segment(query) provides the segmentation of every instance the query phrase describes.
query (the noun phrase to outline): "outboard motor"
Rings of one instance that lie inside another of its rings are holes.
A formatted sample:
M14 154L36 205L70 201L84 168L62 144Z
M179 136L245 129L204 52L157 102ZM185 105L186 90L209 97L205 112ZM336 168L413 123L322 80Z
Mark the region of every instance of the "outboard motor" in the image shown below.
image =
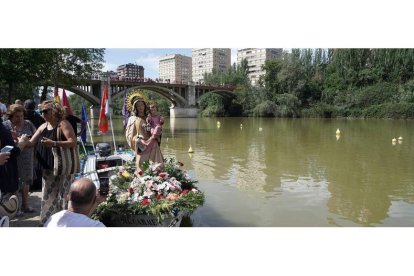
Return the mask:
M97 152L99 157L106 157L110 155L111 153L111 147L109 143L100 143L96 144L96 152Z

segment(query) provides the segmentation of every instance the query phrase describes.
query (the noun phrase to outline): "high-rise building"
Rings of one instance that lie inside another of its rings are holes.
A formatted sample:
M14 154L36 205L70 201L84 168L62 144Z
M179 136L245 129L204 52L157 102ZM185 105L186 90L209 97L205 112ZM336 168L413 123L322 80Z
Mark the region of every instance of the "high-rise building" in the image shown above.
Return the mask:
M220 72L226 72L230 68L231 64L231 48L196 48L192 50L192 71L193 81L198 82L204 82L204 73L211 73L215 69Z
M259 79L261 75L265 74L265 70L262 70L262 65L264 65L266 60L270 60L274 59L281 58L283 50L282 48L244 48L242 49L238 49L237 54L237 62L239 65L242 59L246 59L248 64L249 70L248 76L252 84L255 85Z
M144 78L144 67L142 66L130 63L122 65L121 65L117 67L117 73L119 77L126 78Z
M168 81L174 83L187 83L192 80L192 58L190 57L178 54L174 54L172 55L167 55L160 58L159 63L159 77L164 81Z

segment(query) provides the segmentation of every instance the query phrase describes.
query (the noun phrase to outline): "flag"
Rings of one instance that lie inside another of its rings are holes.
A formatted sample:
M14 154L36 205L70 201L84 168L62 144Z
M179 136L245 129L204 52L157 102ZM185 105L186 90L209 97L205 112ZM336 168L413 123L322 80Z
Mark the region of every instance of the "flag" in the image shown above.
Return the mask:
M123 106L122 110L123 120L123 124L125 130L128 120L128 119L130 115L130 114L127 107L127 101L126 92L124 93Z
M62 96L62 105L63 107L67 107L66 112L68 115L72 115L73 114L72 111L71 107L65 92L65 89L63 89Z
M103 96L101 100L101 106L100 110L99 123L98 123L100 131L104 133L108 131L108 122L107 117L109 110L108 96L108 92L106 84L104 84L104 92Z
M60 103L60 100L58 92L58 88L56 85L54 92L54 102L59 103Z
M83 122L87 123L88 119L86 111L83 100L82 102L81 117L81 118ZM80 135L81 139L84 144L86 144L86 128L84 128Z

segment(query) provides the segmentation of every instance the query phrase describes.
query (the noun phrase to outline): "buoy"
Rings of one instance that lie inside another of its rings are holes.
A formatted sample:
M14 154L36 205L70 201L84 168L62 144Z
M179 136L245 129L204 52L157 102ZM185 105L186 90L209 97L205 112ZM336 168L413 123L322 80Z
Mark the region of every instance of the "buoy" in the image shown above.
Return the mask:
M396 137L395 139L394 137L392 140L393 143L396 143L397 141Z
M240 124L240 128L244 127L243 126L243 124Z
M190 145L188 152L189 153L193 153L194 151Z
M338 134L336 134L336 140L338 141L340 139L340 135Z
M402 144L403 142L403 140L398 140L398 144Z
M263 130L261 126L259 129L259 131L262 131Z
M339 135L340 135L340 132L339 127L336 131L336 134Z
M220 121L217 121L217 125L220 125L221 124Z
M403 138L403 137L400 136L398 139L399 141L404 139Z

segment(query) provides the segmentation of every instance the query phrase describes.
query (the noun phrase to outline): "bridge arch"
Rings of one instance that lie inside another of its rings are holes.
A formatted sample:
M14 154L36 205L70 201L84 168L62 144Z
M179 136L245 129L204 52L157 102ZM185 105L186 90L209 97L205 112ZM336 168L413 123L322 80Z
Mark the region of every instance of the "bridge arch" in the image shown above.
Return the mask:
M205 92L196 99L196 102L199 103L199 100L209 94L213 94L211 93L217 94L224 97L233 99L237 97L236 93L233 92L228 90L224 90L216 89L217 90L213 90L206 92Z
M95 96L91 93L89 93L76 86L72 86L56 85L59 88L61 88L78 95L90 102L92 105L97 106L100 104L100 99Z
M149 90L158 94L169 100L172 104L172 108L175 107L186 107L188 104L187 100L180 95L175 92L174 91L164 87L153 85L137 85L139 86L135 86L112 93L112 98L115 98L125 93L125 91L128 95L130 91L137 89Z

